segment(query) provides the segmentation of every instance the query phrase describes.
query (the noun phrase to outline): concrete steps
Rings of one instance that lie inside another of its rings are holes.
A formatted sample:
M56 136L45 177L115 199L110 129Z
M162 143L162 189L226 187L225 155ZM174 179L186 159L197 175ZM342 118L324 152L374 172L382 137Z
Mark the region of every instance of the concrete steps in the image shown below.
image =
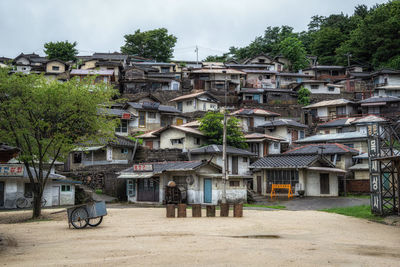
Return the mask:
M106 203L110 203L116 201L117 199L117 198L104 194L96 194L94 190L87 186L82 184L78 184L75 186L77 186L84 190L85 193L89 196L95 201L105 201Z

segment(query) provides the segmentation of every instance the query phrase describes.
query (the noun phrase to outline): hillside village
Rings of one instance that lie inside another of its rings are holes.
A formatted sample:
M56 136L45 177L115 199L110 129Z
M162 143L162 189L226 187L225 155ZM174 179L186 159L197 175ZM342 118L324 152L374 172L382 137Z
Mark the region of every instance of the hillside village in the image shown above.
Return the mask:
M93 191L97 190L123 201L165 203L165 188L169 181L174 181L185 194L187 203L218 204L221 200L222 176L222 145L209 144L205 135L199 128L201 118L208 112L228 112L228 117L237 117L247 145L247 149L227 147L228 200L232 202L244 202L257 196L269 196L272 184L290 184L296 196L337 196L349 193L370 193L370 182L368 160L367 125L396 122L400 114L400 71L389 69L369 71L358 65L344 66L319 65L315 60L310 60L310 65L296 73L287 71L290 62L282 56L273 58L263 54L238 62L233 60L226 62L203 62L176 60L169 62L157 62L150 59L115 52L78 56L76 62L65 62L55 59L49 60L36 54L21 54L13 59L1 58L1 67L12 66L12 72L28 74L41 74L50 79L55 79L61 82L95 75L95 82L109 84L120 91L120 101L109 109L99 108L99 115L120 119L113 141L79 144L64 163L59 163L54 174L66 177L74 181L61 191L71 192L77 181L81 182ZM298 90L306 87L310 93L310 103L305 106L298 104ZM47 192L47 206L65 204L60 199ZM3 206L10 208L5 205L12 192L6 190ZM7 184L20 182L1 179ZM24 190L22 184L17 191ZM55 184L61 181L55 177Z

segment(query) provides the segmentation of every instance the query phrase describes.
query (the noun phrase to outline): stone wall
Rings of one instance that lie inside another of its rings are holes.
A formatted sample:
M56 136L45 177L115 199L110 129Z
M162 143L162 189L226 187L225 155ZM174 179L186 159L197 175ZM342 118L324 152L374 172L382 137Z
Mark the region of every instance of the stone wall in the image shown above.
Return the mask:
M140 146L137 150L135 156L135 162L139 163L142 162L149 162L170 161L183 161L188 160L187 155L188 154L183 154L181 149L150 149L146 147Z
M368 180L347 180L347 192L352 193L369 193L370 191L370 181Z

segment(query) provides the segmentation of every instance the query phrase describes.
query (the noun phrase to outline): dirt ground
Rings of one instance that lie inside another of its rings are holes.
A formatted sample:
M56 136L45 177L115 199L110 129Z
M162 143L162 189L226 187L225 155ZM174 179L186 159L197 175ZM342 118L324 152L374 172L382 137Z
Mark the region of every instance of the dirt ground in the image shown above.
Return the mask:
M115 207L108 209L108 214L99 227L80 230L68 228L65 214L48 215L55 210L45 210L46 216L52 221L44 220L39 222L11 223L29 215L29 212L0 212L0 265L9 266L91 265L97 266L138 265L166 265L189 266L193 265L240 266L246 265L251 266L269 265L288 266L354 265L371 266L398 266L400 259L400 228L339 215L315 211L270 211L244 210L244 218L206 218L190 218L191 210L188 210L188 218L165 219L165 210L160 208L131 208Z

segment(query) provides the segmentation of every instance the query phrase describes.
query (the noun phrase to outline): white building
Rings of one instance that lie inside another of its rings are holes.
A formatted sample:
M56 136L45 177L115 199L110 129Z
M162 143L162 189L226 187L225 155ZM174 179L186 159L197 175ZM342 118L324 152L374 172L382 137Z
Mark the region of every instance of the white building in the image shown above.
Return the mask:
M258 108L243 108L238 110L231 113L230 112L230 116L238 118L240 122L240 128L242 128L244 132L250 132L254 131L255 128L259 127L265 123L266 121L270 121L275 119L276 117L280 116L280 114L266 110Z
M281 142L289 143L287 144L291 145L295 140L301 139L305 137L305 129L309 127L305 125L290 119L278 119L271 121L267 121L258 126L265 129L265 134L274 137L279 138L285 140Z
M327 81L321 80L305 80L300 83L295 89L295 90L299 90L302 86L303 87L309 90L311 94L324 94L335 95L339 95L341 92L340 88L343 87L342 85L332 84Z
M322 101L303 107L303 109L307 111L311 116L317 120L322 121L326 121L342 117L347 117L356 113L355 107L355 103L349 100L345 99L336 99L334 100L328 100Z
M176 109L184 113L194 112L199 111L203 111L205 112L210 111L214 111L218 110L219 100L209 93L204 91L186 95L184 95L170 100L170 102L174 104Z

